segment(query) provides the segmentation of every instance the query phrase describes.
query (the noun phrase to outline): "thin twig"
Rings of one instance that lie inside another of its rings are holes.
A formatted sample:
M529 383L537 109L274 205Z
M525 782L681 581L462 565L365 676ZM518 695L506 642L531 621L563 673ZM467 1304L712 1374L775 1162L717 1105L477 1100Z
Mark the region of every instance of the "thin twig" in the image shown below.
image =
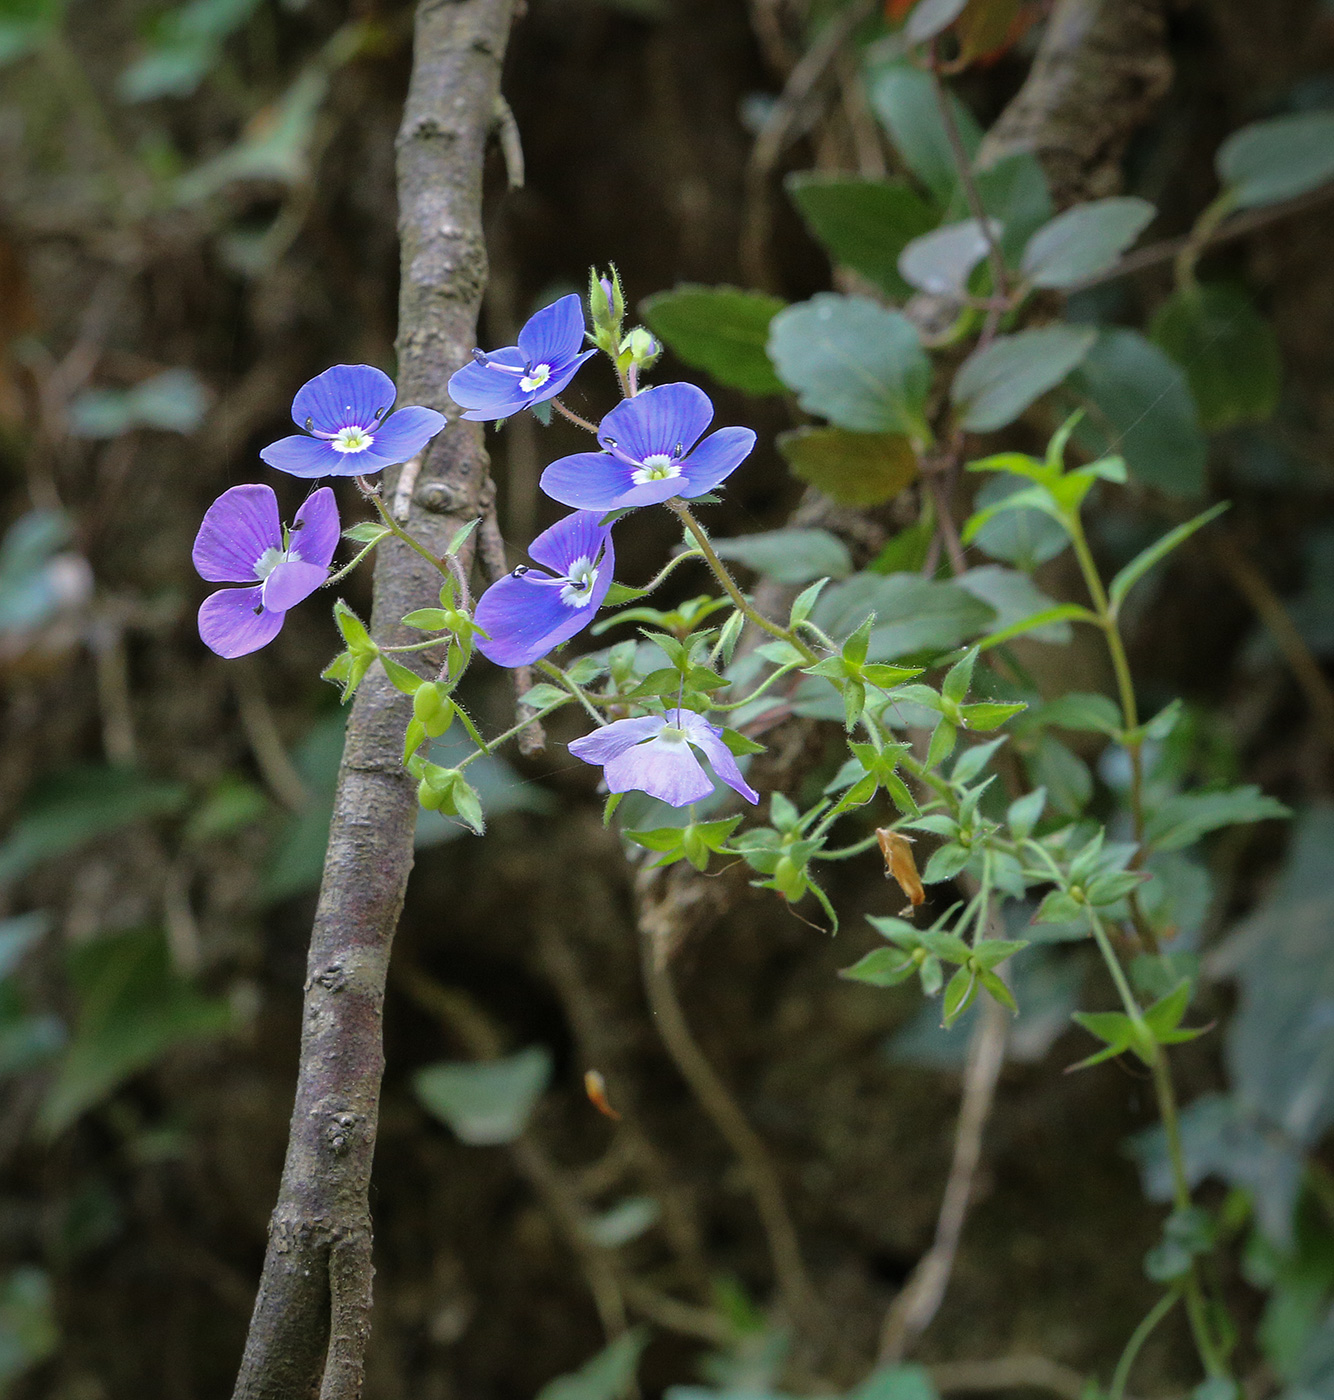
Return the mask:
M237 700L239 716L257 766L266 784L281 803L291 811L299 812L309 804L309 795L305 783L284 746L271 710L257 676L249 661L242 661L232 671L233 690Z
M494 110L495 126L505 163L509 190L523 189L525 181L525 160L519 128L510 105L502 94L497 93Z
M1087 1392L1087 1378L1072 1368L1038 1355L1017 1355L986 1360L939 1363L928 1367L933 1382L939 1392L985 1392L1013 1389L1035 1389L1048 1391L1067 1400L1080 1400Z
M392 517L400 523L406 522L410 512L413 494L426 453L424 449L403 465L396 484L391 509Z
M641 898L640 931L642 976L656 1027L666 1049L706 1114L736 1155L742 1167L766 1237L778 1287L793 1322L809 1318L817 1304L776 1169L763 1142L695 1040L678 1000L667 959L670 930L660 928ZM642 896L645 880L654 878L655 872L644 871L639 880Z
M983 1000L970 1041L952 1161L932 1246L919 1261L901 1292L890 1306L881 1331L879 1357L882 1363L898 1362L934 1318L942 1302L951 1275L981 1154L982 1142L1004 1058L1009 1012L988 996Z
M1215 560L1246 599L1272 637L1304 695L1313 717L1322 742L1329 751L1334 752L1334 694L1323 671L1289 613L1263 573L1257 568L1235 538L1214 536L1209 545Z

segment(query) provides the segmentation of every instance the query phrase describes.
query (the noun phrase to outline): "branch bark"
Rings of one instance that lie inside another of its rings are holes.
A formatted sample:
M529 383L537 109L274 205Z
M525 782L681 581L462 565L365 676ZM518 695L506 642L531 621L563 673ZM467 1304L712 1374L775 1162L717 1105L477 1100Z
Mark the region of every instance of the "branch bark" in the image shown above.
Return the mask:
M399 761L411 703L375 667L360 687L351 712L308 960L299 1077L279 1198L234 1400L353 1400L361 1394L371 1295L371 1226L368 1198L383 1063L382 1014L390 948L412 863L416 789ZM400 398L452 413L445 383L472 348L487 266L481 221L482 171L512 11L512 0L421 0L417 10L413 72L397 145L402 275L398 351ZM410 531L440 554L459 525L478 514L488 466L479 428L455 416L429 449L408 509ZM376 566L372 632L382 643L407 639L400 616L432 599L440 582L426 561L394 539L381 546Z

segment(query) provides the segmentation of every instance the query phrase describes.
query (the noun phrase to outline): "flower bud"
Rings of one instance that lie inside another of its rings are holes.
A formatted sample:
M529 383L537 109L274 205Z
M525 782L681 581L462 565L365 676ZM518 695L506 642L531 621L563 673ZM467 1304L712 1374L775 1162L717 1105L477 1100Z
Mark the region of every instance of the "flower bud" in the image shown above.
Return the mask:
M621 344L621 354L629 354L631 363L641 370L651 367L662 354L662 344L645 328L640 326L633 329L624 339Z
M623 289L616 269L613 264L606 274L599 274L596 269L590 269L589 292L589 308L594 342L608 354L614 354L621 337L621 330L625 309Z
M417 793L417 798L421 807L427 810L439 810L445 795L432 786L424 777L419 783Z
M414 695L413 704L414 717L426 725L436 716L445 700L436 682L428 681L419 686Z
M423 721L428 737L437 738L443 735L449 728L455 716L456 708L451 700L446 699L435 713L430 718Z

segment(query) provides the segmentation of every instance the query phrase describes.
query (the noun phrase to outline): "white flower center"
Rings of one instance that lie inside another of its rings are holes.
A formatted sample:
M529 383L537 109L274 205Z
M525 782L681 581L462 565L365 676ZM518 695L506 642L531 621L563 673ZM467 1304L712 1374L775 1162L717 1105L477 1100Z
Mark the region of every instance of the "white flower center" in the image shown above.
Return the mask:
M541 363L532 368L519 379L519 386L525 392L531 392L540 388L547 383L551 376L551 370L549 364Z
M673 456L666 453L656 453L644 458L640 466L632 472L632 479L636 485L678 477L681 473L682 463Z
M299 561L301 557L298 551L294 549L282 550L275 546L267 549L254 564L254 572L257 579L262 582L266 580L278 565L285 562Z
M333 448L341 453L357 453L367 450L372 445L373 436L357 425L341 428L330 441Z
M561 601L568 606L578 608L587 607L591 601L592 592L598 578L598 571L592 560L582 556L570 565L566 578L566 582L560 593Z

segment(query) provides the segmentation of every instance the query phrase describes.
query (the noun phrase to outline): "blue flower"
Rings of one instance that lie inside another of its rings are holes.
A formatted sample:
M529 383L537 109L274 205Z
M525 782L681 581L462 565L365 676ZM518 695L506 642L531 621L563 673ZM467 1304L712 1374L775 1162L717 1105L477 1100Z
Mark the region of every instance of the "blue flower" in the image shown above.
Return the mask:
M328 569L339 541L339 520L333 491L327 486L314 491L297 512L291 530L283 534L275 493L268 485L251 484L229 488L209 507L198 533L192 555L196 569L206 581L249 585L218 590L203 601L197 620L202 641L217 654L230 659L256 651L274 639L283 626L286 611L318 589L328 578Z
M577 512L560 520L533 540L528 553L546 569L538 570L522 566L490 587L476 605L475 622L487 635L477 643L483 654L500 666L515 667L531 663L590 624L613 582L614 558L610 527L600 525L600 512Z
M393 382L384 372L367 365L336 365L307 382L295 396L292 406L292 419L305 433L284 438L260 451L261 459L276 469L301 478L365 475L410 459L445 426L445 416L430 408L411 406L389 414L398 393Z
M565 388L583 362L597 351L592 349L580 353L586 331L580 297L571 293L533 315L518 334L518 346L505 347L489 354L474 350L474 362L457 371L447 383L450 397L465 410L461 417L477 422L504 419L536 403L554 398Z
M700 389L684 382L652 387L619 404L602 419L597 437L604 451L574 454L554 461L542 474L541 487L552 499L583 509L608 510L659 503L677 495L689 499L706 493L723 481L749 454L757 441L754 431L739 427L722 428L699 441L714 416L712 403Z
M708 759L717 777L748 801L756 804L760 795L745 781L733 756L723 740L722 730L691 710L674 709L662 715L619 720L567 745L571 753L588 763L602 766L608 792L642 791L677 808L712 795L714 785L693 751L698 748Z

